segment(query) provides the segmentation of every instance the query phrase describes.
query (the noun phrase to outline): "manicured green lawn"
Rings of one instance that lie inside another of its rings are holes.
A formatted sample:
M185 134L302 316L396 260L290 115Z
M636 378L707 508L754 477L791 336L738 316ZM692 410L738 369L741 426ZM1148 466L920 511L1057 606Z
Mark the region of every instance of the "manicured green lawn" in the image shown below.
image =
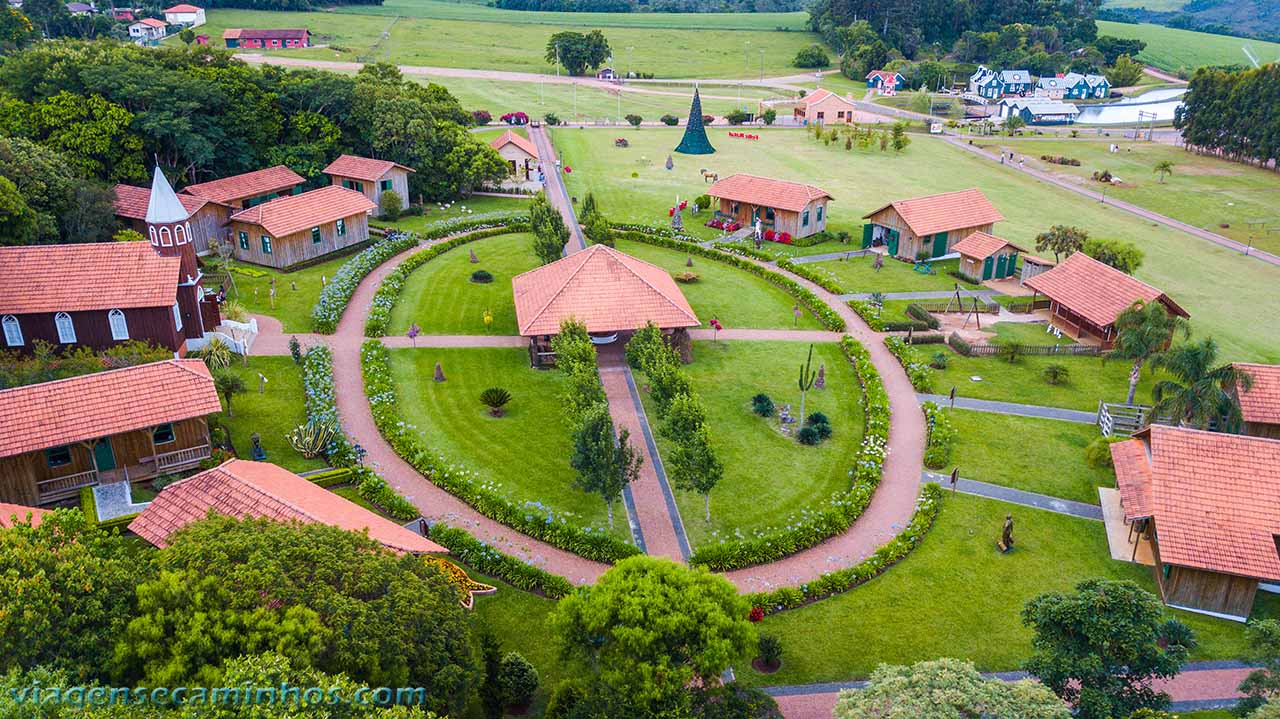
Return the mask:
M270 268L236 262L234 266L252 272L266 272L265 276L253 277L237 272L231 273L235 288L228 286L228 297L238 301L250 312L275 317L282 322L284 331L294 333L311 331L310 315L323 287L323 281L332 278L338 269L350 258L349 254L309 267L291 272L283 272ZM275 279L276 295L274 306L270 296L271 279Z
M1096 425L1006 415L956 409L947 411L958 433L949 467L958 466L963 477L1075 501L1098 504L1098 486L1114 486L1114 470L1090 468L1084 461L1084 449L1089 442L1101 435Z
M705 328L712 317L718 318L726 328L784 328L821 329L821 325L802 307L803 316L797 321L793 313L796 302L790 295L759 277L715 260L693 256L693 268L685 266L690 255L670 249L629 241L619 241L616 246L618 250L664 268L673 275L688 271L696 272L700 278L697 282L678 285Z
M762 418L752 413L751 398L760 391L772 397L779 411L789 403L793 417L800 418L800 396L796 385L799 366L804 363L809 346L793 342L722 341L694 343L694 362L684 368L706 410L708 427L725 470L724 477L711 493L711 525L706 524L703 495L676 490L676 500L693 547L722 538L785 524L788 517L850 487L848 473L862 435L861 391L849 362L835 343L814 345L813 368L825 365L826 389L809 391L804 412L822 412L831 419L833 436L818 446L807 446L780 432L778 418ZM646 413L656 437L660 422L651 403L646 401ZM668 457L674 446L664 438L657 437L661 455ZM643 374L636 381L644 386Z
M1204 65L1248 65L1248 59L1241 50L1241 46L1247 44L1261 61L1269 61L1280 55L1280 44L1258 40L1190 31L1149 24L1134 24L1098 21L1098 34L1124 38L1142 39L1148 45L1138 54L1137 59L1168 71L1191 70ZM1152 4L1145 0L1141 3L1155 9Z
M572 194L594 192L603 212L613 220L666 224L666 210L676 197L696 197L707 189L698 170L705 167L724 175L741 172L818 185L833 195L829 223L833 230L844 229L861 238L861 216L892 200L975 187L980 188L1007 220L995 225L995 233L1019 244L1034 244L1034 237L1055 223L1079 226L1100 237L1122 238L1139 244L1147 256L1136 277L1165 291L1190 313L1195 334L1215 337L1225 361L1280 361L1280 324L1259 322L1257 318L1280 314L1280 293L1275 292L1280 269L1183 233L1147 222L1107 204L1092 202L935 138L916 135L903 153L825 146L804 133L781 130L760 130L760 141L742 142L711 132L715 155L691 157L673 155L674 170L664 170L663 162L680 140L680 130L647 128L627 132L632 147L619 151L612 147L613 132L556 129L551 132L562 156L575 171L566 177ZM1222 278L1230 278L1230 291L1224 291Z
M958 282L966 288L976 287L945 274L949 270L955 270L960 260L931 261L935 274L925 274L914 269L914 264L886 257L882 268L877 271L874 267L874 256L868 255L846 259L830 260L808 264L807 269L826 272L841 285L844 291L853 293L882 292L952 291Z
M980 358L964 357L948 350L948 367L940 372L934 383L937 392L946 394L954 384L958 396L1090 411L1096 410L1099 400L1122 403L1127 397L1129 364L1118 361L1103 362L1099 357L1045 356L1023 356L1014 365L996 357ZM1067 366L1070 378L1060 385L1051 385L1043 379L1041 372L1046 365L1055 363ZM1149 403L1151 388L1154 382L1150 371L1146 369L1139 384L1136 398L1139 403ZM931 348L926 352L930 357L935 350ZM981 377L981 381L972 381L973 376Z
M993 343L1002 343L1006 342L1033 346L1066 345L1076 344L1074 340L1064 333L1063 338L1058 338L1046 331L1047 325L1038 323L998 322L985 328L990 331L994 331L997 335L992 339Z
M540 683L538 693L530 712L530 716L541 716L550 693L567 673L559 654L558 647L546 628L547 618L557 605L555 601L515 588L505 582L468 569L468 575L475 580L498 588L497 593L476 596L470 618L474 644L475 631L484 625L500 639L503 653L517 651L538 670ZM467 716L481 718L478 702L474 702Z
M217 418L230 431L232 443L241 458L249 459L252 445L250 435L256 431L260 436L262 448L267 452L267 461L296 472L326 467L326 462L322 458L306 459L293 449L285 435L296 427L307 422L301 368L288 357L251 356L247 366L235 361L230 369L243 379L246 391L232 398L232 417L224 410ZM267 378L264 392L259 394L260 374Z
M361 495L355 486L349 485L332 488L332 492L350 501L359 506L376 513L381 514L379 509Z
M783 244L776 242L763 242L759 252L772 256L775 260L794 257L803 257L822 254L829 254L854 251L858 249L858 245L854 243L843 243L833 240L805 247ZM748 238L731 244L754 250L754 241Z
M518 212L528 210L530 199L474 195L468 198L454 200L447 209L442 209L438 203L430 203L426 205L427 211L422 215L402 217L394 221L374 220L373 224L383 227L420 232L429 224L466 215L466 210L471 210L474 215L491 212ZM493 138L485 136L486 140Z
M998 138L998 145L1026 157L1027 165L1096 189L1099 185L1090 179L1094 172L1108 170L1124 181L1107 189L1108 196L1144 207L1201 228L1248 243L1252 234L1254 246L1273 252L1280 252L1280 232L1265 233L1260 226L1251 227L1249 222L1268 221L1271 228L1280 223L1280 211L1276 199L1280 181L1274 172L1209 156L1201 156L1170 145L1101 138L1094 140L1059 140ZM1079 167L1054 164L1039 160L1042 155L1063 156L1082 161ZM1163 183L1153 169L1160 160L1174 163L1173 173L1166 176ZM1116 154L1107 151L1113 141L1121 148Z
M572 450L570 433L561 416L559 396L563 382L563 373L530 369L526 350L515 348L472 348L464 349L409 349L392 351L392 370L404 422L414 426L425 443L445 458L475 471L479 481L497 484L512 500L538 502L584 526L606 526L606 509L602 499L573 487L574 474L567 460ZM478 398L483 389L496 386L505 387L513 397L503 418L492 418ZM615 534L627 536L627 522L620 505L615 505ZM434 365L439 361L448 380L440 384L433 381Z
M554 11L526 11L497 9L475 0L452 1L448 0L389 0L379 5L341 6L338 11L356 14L378 14L422 18L466 20L523 24L577 26L593 28L619 27L634 28L687 28L691 25L689 13L589 13ZM778 27L791 31L805 31L808 27L808 15L803 12L727 13L699 13L696 18L709 26L724 29L771 31Z
M421 327L423 334L487 334L483 319L486 308L495 319L488 334L517 334L511 279L516 275L539 266L539 261L531 250L532 235L519 233L486 238L452 250L422 265L411 274L393 311L389 334L403 334L415 323ZM470 279L473 272L482 269L494 275L491 283L475 283ZM472 250L480 261L472 265L469 258Z
M1082 580L1098 577L1133 580L1154 593L1155 585L1148 567L1111 560L1102 523L965 495L948 495L933 530L911 556L870 583L827 600L766 618L759 629L783 640L783 667L776 674L762 675L744 664L737 667L738 680L755 687L864 678L880 663L903 664L944 656L970 659L983 671L1014 670L1031 654L1030 635L1018 616L1025 602L1046 591L1068 591ZM1243 624L1170 610L1195 630L1199 643L1195 659L1238 657L1244 651ZM1014 515L1016 547L1011 554L1001 555L995 547L1006 512ZM1280 611L1280 599L1259 592L1253 616L1275 617Z

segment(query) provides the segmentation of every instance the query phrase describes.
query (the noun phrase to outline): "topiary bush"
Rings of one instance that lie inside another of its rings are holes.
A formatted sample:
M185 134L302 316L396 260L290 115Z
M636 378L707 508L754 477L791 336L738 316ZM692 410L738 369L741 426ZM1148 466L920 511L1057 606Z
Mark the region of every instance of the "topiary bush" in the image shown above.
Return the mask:
M813 412L807 418L807 423L811 425L822 424L830 425L830 420L824 413L818 412Z
M498 387L484 389L480 395L480 401L489 408L490 415L494 417L502 417L505 413L504 406L511 401L512 397L511 393L504 388Z
M474 283L484 284L491 283L494 278L490 271L479 269L473 272L470 277L470 281Z
M500 684L505 702L510 706L523 709L531 703L538 688L540 679L537 671L522 655L516 652L509 652L503 657L500 667Z
M762 417L772 417L775 411L775 405L771 398L765 394L761 393L754 396L752 400L753 411L758 415Z
M818 444L821 440L820 436L815 428L811 426L806 426L797 433L797 437L801 444L812 446Z
M668 126L673 126L678 125L679 119L676 115L666 114L660 117L660 121L664 124Z

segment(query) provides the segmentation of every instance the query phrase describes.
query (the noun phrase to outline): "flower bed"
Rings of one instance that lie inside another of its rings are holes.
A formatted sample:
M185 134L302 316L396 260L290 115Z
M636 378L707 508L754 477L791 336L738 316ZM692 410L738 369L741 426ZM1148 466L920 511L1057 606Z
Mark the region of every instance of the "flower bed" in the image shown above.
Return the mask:
M922 393L930 393L933 389L933 371L919 356L914 347L908 344L901 337L885 337L885 346L904 368L915 390Z
M508 213L489 213L440 221L428 226L421 236L410 233L388 233L387 237L356 254L343 264L322 290L319 298L311 313L312 328L314 332L332 335L342 314L359 284L372 270L397 254L413 247L422 239L434 239L467 230L500 225L526 220L523 215Z
M844 290L832 275L811 267L806 263L796 263L789 259L781 259L776 263L779 268L784 269L802 277L835 294L843 294Z
M725 263L752 273L785 291L814 314L827 329L838 332L844 331L845 323L842 317L813 293L787 277L741 257L697 244L690 243L633 230L619 230L614 232L622 239L673 249L697 255Z
M819 543L848 529L866 509L881 478L886 451L890 420L889 401L878 372L872 363L865 347L846 335L839 344L853 365L864 395L864 432L861 445L848 473L851 479L851 489L833 496L818 510L805 509L789 518L785 527L758 532L753 538L721 541L698 549L690 558L690 563L705 566L714 571L726 571L774 561Z
M521 221L513 219L505 225L484 227L433 245L408 257L384 278L373 298L371 308L366 320L364 331L365 337L380 337L386 334L394 307L398 301L405 283L412 272L425 263L456 247L488 237L516 232L527 231L528 227Z
M934 402L924 402L921 407L926 418L928 433L926 448L924 456L924 464L931 469L941 469L947 466L950 460L952 448L957 432L948 415L944 412Z
M725 231L730 233L741 229L742 225L736 221L713 218L706 223L705 226Z
M939 486L930 483L924 487L917 501L915 513L907 527L892 539L878 548L871 556L854 566L823 574L818 578L799 587L785 587L769 592L751 594L747 596L753 608L767 614L794 608L856 587L878 576L903 559L920 544L931 528L941 507L943 492Z
M415 434L412 427L400 419L395 391L391 378L389 350L377 340L368 340L362 345L361 356L365 391L376 426L398 455L437 485L459 498L482 514L527 535L595 561L612 562L640 553L637 547L609 536L605 529L579 528L537 503L529 502L518 504L499 494L491 484L478 482L474 473L449 462L424 444Z
M306 412L309 422L330 425L334 430L333 437L324 455L332 467L350 467L357 463L354 449L342 429L337 411L333 373L332 351L326 345L315 345L308 347L302 361L302 379Z
M854 310L873 331L880 332L885 331L885 323L879 315L877 308L870 301L860 300L851 300L847 303L850 308Z
M537 591L552 599L559 599L571 593L575 587L565 578L551 573L502 552L470 535L466 531L438 522L430 526L429 538L445 547L461 561L479 572L497 577L518 588L528 591Z

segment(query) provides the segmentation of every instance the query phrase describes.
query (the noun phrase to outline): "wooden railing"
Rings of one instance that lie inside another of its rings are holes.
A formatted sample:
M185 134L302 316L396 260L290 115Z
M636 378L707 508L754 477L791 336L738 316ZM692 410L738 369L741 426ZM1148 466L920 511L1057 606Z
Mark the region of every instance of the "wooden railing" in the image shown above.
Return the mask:
M199 446L156 455L153 459L157 474L168 471L190 467L211 456L211 449L209 444Z
M95 469L37 482L38 499L41 504L76 495L82 487L98 484L98 473Z

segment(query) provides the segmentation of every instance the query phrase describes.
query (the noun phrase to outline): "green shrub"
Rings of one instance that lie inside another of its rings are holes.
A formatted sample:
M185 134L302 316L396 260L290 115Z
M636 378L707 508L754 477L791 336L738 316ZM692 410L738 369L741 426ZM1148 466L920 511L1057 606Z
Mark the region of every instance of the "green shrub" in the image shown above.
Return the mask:
M1004 343L997 345L996 357L1012 364L1019 362L1022 357L1022 345L1015 343Z
M556 126L561 124L561 121L555 113L549 113L544 114L544 122L549 126Z
M752 404L753 412L762 417L772 417L775 411L775 405L771 398L765 394L761 393L754 396L752 400Z
M1047 383L1051 385L1057 385L1066 383L1069 379L1070 371L1068 367L1064 365L1056 363L1046 365L1040 373Z
M470 281L474 283L481 283L485 284L493 282L493 276L488 270L478 269L473 272L470 277Z
M1087 445L1084 451L1086 464L1091 467L1097 469L1114 467L1109 445L1119 442L1124 441L1128 438L1113 435L1097 437Z
M906 309L906 314L910 317L923 322L931 329L935 330L940 328L940 321L931 313L922 306L916 303L910 303Z
M759 657L766 666L773 668L779 666L781 662L783 651L783 646L781 641L775 636L767 634L760 634L758 640L758 645Z
M520 707L526 707L531 703L539 685L539 675L535 668L520 654L516 652L509 652L503 657L500 668L500 684L505 701L509 706Z
M393 221L399 219L401 212L403 200L399 193L389 189L382 192L379 197L379 208L381 217Z
M820 441L824 441L832 435L832 429L830 423L819 423L810 425L812 429L816 432Z
M588 689L578 679L565 679L560 682L551 693L550 697L543 715L544 719L569 719L577 705L588 696Z
M669 114L665 114L659 119L662 123L668 126L674 126L679 123L679 119L677 116Z
M816 430L811 426L806 426L798 432L797 437L801 444L812 446L818 444L820 439Z
M746 112L738 108L736 108L724 116L727 122L731 125L740 125L744 123L748 120L749 116Z
M944 351L938 351L932 357L930 363L930 367L937 370L944 370L947 368L949 361L949 355Z
M634 127L639 127L643 120L642 116L635 114L628 114L623 118Z
M823 413L819 412L813 412L806 419L807 424L811 425L822 424L829 425L831 420Z
M971 344L954 331L947 339L947 344L959 354L966 357L971 356L972 350Z
M926 402L921 405L927 421L928 436L924 458L925 465L931 469L942 469L949 464L954 443L958 433L947 414L934 403Z
M472 537L467 531L438 522L430 526L429 535L432 540L445 547L463 563L483 574L497 577L517 588L528 591L539 591L549 598L559 599L573 592L573 585L565 578L548 572L514 557L502 553L493 547Z
M416 506L400 495L382 478L367 469L361 468L358 472L365 476L355 485L360 496L383 509L392 517L401 521L408 521L419 517L420 513Z
M511 401L512 397L511 393L504 388L498 387L491 387L482 391L479 398L482 404L488 407L492 417L501 417L505 413L504 406Z
M700 208L705 209L710 208L712 204L712 200L710 196L706 194L702 194L695 198L694 203Z
M904 368L916 392L926 393L933 392L933 371L928 364L921 361L917 352L912 345L908 345L904 340L898 337L885 337L885 346Z

